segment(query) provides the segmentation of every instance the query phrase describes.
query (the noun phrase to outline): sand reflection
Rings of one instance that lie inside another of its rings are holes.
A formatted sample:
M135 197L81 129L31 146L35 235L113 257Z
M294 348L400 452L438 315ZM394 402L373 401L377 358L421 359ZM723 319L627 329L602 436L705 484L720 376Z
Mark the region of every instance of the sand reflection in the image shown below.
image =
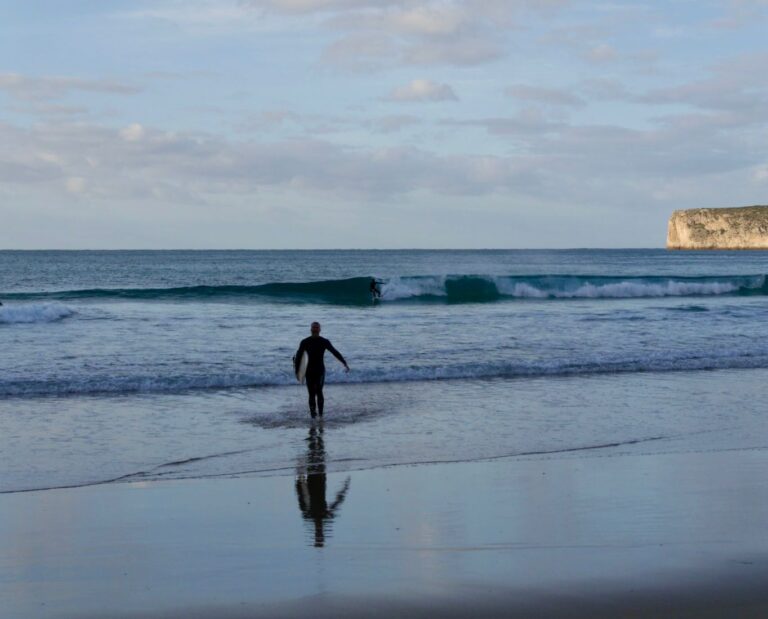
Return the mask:
M344 501L350 485L351 477L347 477L341 488L334 497L333 502L329 504L326 497L327 489L326 467L325 460L326 456L322 426L317 427L313 425L310 429L307 440L308 444L305 465L299 469L295 485L299 507L305 520L313 525L313 545L319 548L325 545L326 538L330 536L331 528L330 522L335 518L341 505Z

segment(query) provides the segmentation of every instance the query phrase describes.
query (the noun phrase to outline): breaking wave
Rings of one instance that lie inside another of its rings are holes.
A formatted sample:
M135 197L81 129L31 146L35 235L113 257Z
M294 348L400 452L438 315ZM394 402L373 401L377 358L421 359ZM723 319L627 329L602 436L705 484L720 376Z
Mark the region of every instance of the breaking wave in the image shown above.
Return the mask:
M445 275L441 276L400 276L381 279L381 302L468 303L482 303L520 299L601 299L710 296L721 295L768 295L768 286L765 275L703 276L698 277L672 276L513 275L507 276L473 275ZM180 302L187 301L247 300L278 303L312 303L346 305L370 305L369 277L319 281L270 283L248 286L232 285L210 286L206 285L164 288L105 288L35 293L13 293L2 295L6 299L60 301L93 299L150 301L155 300Z
M57 321L68 317L74 314L73 310L59 303L49 302L47 303L28 303L0 306L0 325L7 324L41 323Z

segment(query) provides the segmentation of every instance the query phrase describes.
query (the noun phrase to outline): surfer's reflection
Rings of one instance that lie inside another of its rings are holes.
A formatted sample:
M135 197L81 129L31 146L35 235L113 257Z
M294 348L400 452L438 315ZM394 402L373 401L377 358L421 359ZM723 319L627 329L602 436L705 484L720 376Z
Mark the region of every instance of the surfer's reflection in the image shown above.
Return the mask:
M314 531L314 547L324 547L326 532L329 527L329 521L335 517L338 509L343 502L350 485L351 478L348 477L330 505L326 499L325 452L322 427L318 428L313 426L310 430L308 438L308 447L305 470L299 472L295 484L299 507L305 520L313 523Z

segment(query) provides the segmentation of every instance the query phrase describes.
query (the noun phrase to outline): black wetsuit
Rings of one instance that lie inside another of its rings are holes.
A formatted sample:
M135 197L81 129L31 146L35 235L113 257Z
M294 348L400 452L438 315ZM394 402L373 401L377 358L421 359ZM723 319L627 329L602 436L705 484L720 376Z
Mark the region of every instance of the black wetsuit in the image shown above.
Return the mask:
M327 349L342 363L346 366L346 362L343 356L333 346L330 341L321 336L310 336L301 341L300 345L295 358L299 364L304 351L308 352L308 363L305 378L308 392L310 413L314 416L316 410L322 417L324 405L323 389L325 376L324 354Z
M380 290L378 286L378 282L374 279L372 279L369 288L373 298L380 298L381 294Z

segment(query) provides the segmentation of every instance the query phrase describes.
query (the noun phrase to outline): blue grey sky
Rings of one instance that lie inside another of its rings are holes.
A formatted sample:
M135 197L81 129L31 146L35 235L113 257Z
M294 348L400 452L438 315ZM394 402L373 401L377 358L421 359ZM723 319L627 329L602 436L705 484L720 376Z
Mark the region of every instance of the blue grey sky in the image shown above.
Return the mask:
M143 248L658 247L664 244L667 218L673 209L768 204L768 0L669 0L662 2L602 2L543 0L0 0L0 248Z

